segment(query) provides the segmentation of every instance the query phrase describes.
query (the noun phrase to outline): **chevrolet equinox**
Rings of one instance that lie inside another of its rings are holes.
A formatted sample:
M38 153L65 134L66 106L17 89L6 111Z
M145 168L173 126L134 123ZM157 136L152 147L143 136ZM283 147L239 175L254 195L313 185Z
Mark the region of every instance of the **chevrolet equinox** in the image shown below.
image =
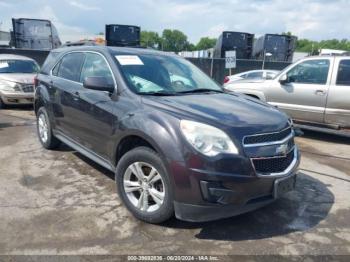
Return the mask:
M150 223L161 223L174 215L180 219L190 221L207 221L227 217L250 211L270 203L295 187L296 175L300 159L298 148L294 143L294 132L291 119L274 107L247 96L225 91L204 73L188 61L173 54L138 48L85 46L62 48L51 51L35 81L35 111L37 118L37 134L44 148L53 149L62 142L106 168L114 172L119 196L127 208L135 217Z

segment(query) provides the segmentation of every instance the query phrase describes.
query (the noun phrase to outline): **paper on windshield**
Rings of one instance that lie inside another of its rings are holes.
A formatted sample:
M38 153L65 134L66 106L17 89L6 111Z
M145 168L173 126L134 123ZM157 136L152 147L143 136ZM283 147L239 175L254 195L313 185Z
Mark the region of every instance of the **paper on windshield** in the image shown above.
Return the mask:
M116 55L115 57L121 65L144 65L142 61L138 56L134 55Z
M5 61L1 62L3 61L0 61L0 68L5 68L9 67L9 64Z

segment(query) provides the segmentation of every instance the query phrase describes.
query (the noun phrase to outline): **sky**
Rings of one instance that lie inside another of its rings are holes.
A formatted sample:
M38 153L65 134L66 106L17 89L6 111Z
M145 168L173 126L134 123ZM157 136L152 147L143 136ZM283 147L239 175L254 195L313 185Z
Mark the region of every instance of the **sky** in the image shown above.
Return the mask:
M300 38L307 38L312 40L333 39L350 39L350 0L186 0L59 0L0 0L0 29L8 31L11 27L11 18L38 18L51 20L56 27L63 42L79 40L86 37L90 37L104 31L104 24L124 24L141 26L141 30L149 30L161 33L164 28L177 29L184 32L192 43L196 43L203 36L216 37L223 31L236 31L253 33L258 36L267 33L280 33L289 31Z

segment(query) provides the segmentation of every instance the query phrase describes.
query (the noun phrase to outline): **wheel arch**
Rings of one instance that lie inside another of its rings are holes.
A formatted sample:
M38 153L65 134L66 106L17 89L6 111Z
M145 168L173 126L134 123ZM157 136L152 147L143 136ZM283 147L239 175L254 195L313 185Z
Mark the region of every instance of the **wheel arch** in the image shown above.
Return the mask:
M34 111L36 115L40 107L45 106L47 106L49 102L49 94L45 87L41 86L38 86L35 92L34 101Z
M139 134L134 134L132 133L127 135L120 139L119 143L116 146L114 154L114 164L116 167L118 163L121 158L129 151L135 148L140 147L147 147L153 150L157 153L160 154L159 150L156 145L154 145L153 141L150 141L143 136Z

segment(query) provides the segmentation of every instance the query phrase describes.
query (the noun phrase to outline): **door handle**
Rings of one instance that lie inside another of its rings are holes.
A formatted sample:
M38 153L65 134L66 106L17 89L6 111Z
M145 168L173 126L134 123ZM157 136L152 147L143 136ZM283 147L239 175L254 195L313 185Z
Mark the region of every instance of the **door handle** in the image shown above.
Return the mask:
M316 89L315 94L318 95L322 96L326 94L326 91L322 90L317 90Z
M80 93L77 91L76 90L73 94L73 100L78 101L80 97Z

